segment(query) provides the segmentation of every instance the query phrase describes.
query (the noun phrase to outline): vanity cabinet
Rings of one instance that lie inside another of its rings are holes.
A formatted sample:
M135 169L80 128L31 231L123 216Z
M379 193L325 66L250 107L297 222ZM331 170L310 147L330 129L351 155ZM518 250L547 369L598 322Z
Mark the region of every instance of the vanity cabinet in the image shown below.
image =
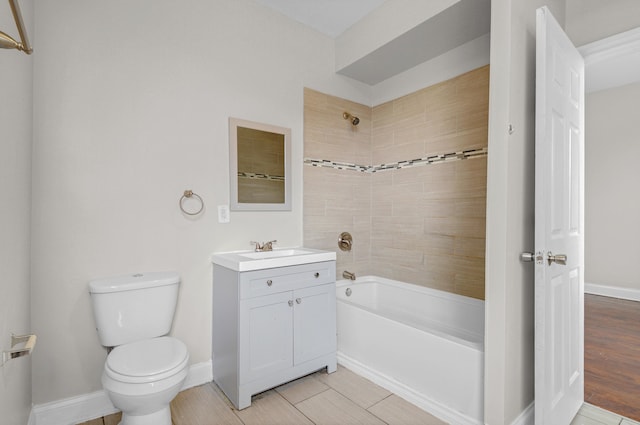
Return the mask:
M213 283L213 376L215 381L239 410L250 406L252 395L326 367L329 373L336 371L336 311L335 288L335 260L315 263L241 272L214 264Z

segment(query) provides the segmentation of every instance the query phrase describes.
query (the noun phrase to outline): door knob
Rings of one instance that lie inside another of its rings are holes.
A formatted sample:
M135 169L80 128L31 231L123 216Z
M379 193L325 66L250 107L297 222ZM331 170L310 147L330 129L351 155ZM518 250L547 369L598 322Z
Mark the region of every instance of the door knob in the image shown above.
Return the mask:
M548 265L550 265L554 262L557 264L562 265L566 265L567 257L566 255L562 254L553 255L552 252L548 252L548 256L547 261L548 261Z

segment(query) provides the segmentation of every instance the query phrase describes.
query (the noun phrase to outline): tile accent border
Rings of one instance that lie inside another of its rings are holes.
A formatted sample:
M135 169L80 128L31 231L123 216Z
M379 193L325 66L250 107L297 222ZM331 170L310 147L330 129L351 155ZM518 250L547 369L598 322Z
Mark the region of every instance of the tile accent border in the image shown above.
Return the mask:
M242 172L238 172L238 177L240 178L255 179L266 180L279 181L283 181L285 180L284 176L271 175L259 173Z
M373 173L391 170L395 170L414 167L461 160L484 157L488 155L488 148L484 148L465 150L466 151L430 155L426 157L401 161L393 163L374 165L370 166L339 162L322 159L317 159L305 158L303 164L318 167L331 168L341 170L347 170L366 173Z

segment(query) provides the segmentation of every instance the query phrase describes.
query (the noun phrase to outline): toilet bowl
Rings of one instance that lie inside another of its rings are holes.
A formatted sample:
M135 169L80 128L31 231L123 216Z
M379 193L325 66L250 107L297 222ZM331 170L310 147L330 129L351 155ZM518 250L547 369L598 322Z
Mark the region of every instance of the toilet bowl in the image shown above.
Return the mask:
M122 411L121 425L171 425L170 402L182 388L188 372L189 355L185 344L176 338L167 336L170 331L176 307L180 278L176 272L150 272L94 280L88 283L99 338L102 345L111 349L105 362L102 377L102 386L115 407Z
M115 407L122 411L122 425L171 425L170 403L180 390L187 376L189 356L185 345L179 340L169 337L159 337L118 346L109 354L105 363L102 379L103 386Z

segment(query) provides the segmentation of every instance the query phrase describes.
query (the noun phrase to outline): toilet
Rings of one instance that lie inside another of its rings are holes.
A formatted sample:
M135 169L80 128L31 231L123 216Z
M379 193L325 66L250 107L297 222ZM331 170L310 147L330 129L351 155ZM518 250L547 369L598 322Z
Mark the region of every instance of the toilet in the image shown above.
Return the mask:
M174 272L151 272L94 280L88 283L100 343L111 350L106 359L102 376L102 385L115 407L122 411L121 425L171 425L170 403L181 389L188 372L189 355L185 344L178 339L168 336L176 308L180 276Z

